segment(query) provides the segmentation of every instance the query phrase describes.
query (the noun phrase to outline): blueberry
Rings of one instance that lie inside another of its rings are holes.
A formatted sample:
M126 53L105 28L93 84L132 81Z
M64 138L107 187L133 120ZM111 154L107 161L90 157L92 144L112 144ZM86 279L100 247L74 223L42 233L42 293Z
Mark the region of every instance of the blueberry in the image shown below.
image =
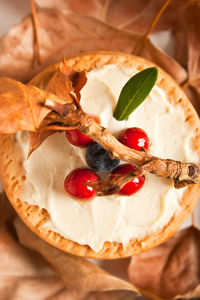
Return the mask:
M86 160L89 167L98 172L106 172L104 173L112 172L118 165L120 161L117 159L111 159L107 151L101 146L97 143L92 143L94 144L89 145L87 149L86 156Z

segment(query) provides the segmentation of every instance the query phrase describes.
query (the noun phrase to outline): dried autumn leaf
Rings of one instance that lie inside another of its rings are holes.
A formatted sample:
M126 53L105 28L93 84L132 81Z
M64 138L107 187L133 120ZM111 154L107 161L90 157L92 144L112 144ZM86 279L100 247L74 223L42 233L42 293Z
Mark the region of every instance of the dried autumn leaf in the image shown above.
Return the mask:
M0 227L6 223L8 221L12 221L16 214L9 201L5 193L6 192L2 192L1 194L0 192Z
M144 0L134 1L134 5L132 0L117 0L119 1L112 0L108 1L104 0L90 0L84 2L80 0L57 0L56 2L53 0L48 0L44 1L40 0L36 0L37 6L45 8L54 8L78 14L84 14L98 18L112 25L120 28L124 28L138 32L144 34L160 8L163 3L159 0ZM157 25L153 31L165 30L173 28L177 20L181 14L188 6L192 1L188 0L174 0L169 3L167 8L164 12Z
M45 261L40 255L30 250L26 249L18 243L18 242L11 234L9 230L4 227L0 227L0 248L1 252L0 259L0 278L1 276L0 285L0 299L5 299L12 300L10 299L31 300L45 300L47 299L54 300L57 294L64 294L63 289L66 289L64 284L59 277ZM67 299L63 297L62 300Z
M39 238L34 234L18 219L15 223L15 226L21 243L25 246L40 253L53 267L60 275L63 281L69 288L79 292L102 291L123 290L130 291L133 299L138 295L137 289L129 283L125 281L115 277L83 258L79 257L69 254L63 252L51 246Z
M87 79L86 74L84 71L80 73L68 68L64 63L59 66L51 77L49 81L45 80L46 86L42 86L46 89L45 90L54 94L65 101L62 102L72 102L72 96L71 93L74 92L76 96L73 99L75 99L78 106L80 101L80 91L86 83ZM45 119L37 132L30 133L29 151L28 158L34 150L38 148L47 137L55 133L55 130L45 130L45 126L49 123ZM45 77L49 78L49 73L46 73ZM34 78L30 83L34 84ZM38 82L38 87L40 86L40 82ZM41 79L44 80L44 78Z
M134 296L133 296L132 292L128 291L120 291L116 290L116 291L96 292L92 292L87 295L83 300L130 300L139 299Z
M45 93L41 90L37 89L36 87L23 85L22 83L7 78L1 77L0 80L0 131L6 133L14 133L20 130L36 131L39 128L41 123L50 111L49 109L41 105L41 103L44 103L48 97L55 100L55 96L50 94ZM60 102L62 100L56 99Z
M80 92L82 88L83 88L87 81L86 73L85 71L79 72L73 71L75 70L68 68L64 63L58 67L46 86L45 90L54 94L58 97L64 100L63 103L68 101L68 103L72 101L72 92L76 93L75 94L74 100L80 101ZM34 81L34 78L32 82L33 85Z
M101 11L103 6L106 2L106 0L89 0L85 1L79 0L73 1L75 0L57 0L59 1L51 0L47 0L43 1L39 0L34 1L39 7L44 8L52 8L56 9L65 10L68 12L71 12L81 14L85 14L93 16L98 17L101 15Z
M43 142L46 138L56 132L53 130L45 130L43 126L40 129L35 132L30 132L29 146L28 157L33 153L33 151L37 149Z
M65 70L64 66L62 66L57 69L52 76L49 81L49 82L45 81L46 85L45 90L53 93L57 95L66 100L71 102L72 98L71 98L70 94L73 90L72 85L72 83L69 78L70 72L74 72L73 70L69 70L69 69ZM33 151L37 149L43 142L48 136L49 136L56 132L53 130L45 130L45 126L47 122L44 119L43 123L39 129L35 132L30 133L29 149L28 156L29 157ZM47 73L45 77L49 78L48 73ZM34 84L34 81L30 83Z
M189 77L193 78L197 75L199 67L199 50L200 46L197 38L199 35L200 28L199 30L200 19L199 21L200 6L198 2L196 1L186 10L184 12L181 19L177 22L179 26L177 30L181 35L176 38L176 46L175 57L179 62L179 59L184 66L188 69L189 73Z
M73 76L71 77L70 75L70 80L72 81L72 85L75 93L76 95L77 100L78 100L79 102L81 97L80 92L84 86L86 84L87 80L86 72L84 71L80 72L74 72Z
M191 227L178 232L170 239L164 243L148 251L132 257L131 262L128 268L129 279L137 287L163 299L184 298L185 295L190 295L187 297L193 297L200 296L199 290L200 288L200 232L196 227Z
M105 21L111 24L121 28L125 28L131 30L144 34L153 20L157 12L158 12L164 1L154 0L148 1L150 0L135 1L134 3L130 0L121 0L117 1L111 0L106 13L105 17ZM162 16L159 20L157 25L154 29L154 31L166 30L172 28L177 19L183 10L186 8L190 1L188 0L174 0L169 2L169 4L165 11L163 12Z
M31 250L25 248L19 244L11 234L9 230L2 226L8 220L11 222L16 215L5 194L3 192L0 196L0 211L1 215L0 230L0 250L1 248L0 263L1 267L0 272L1 279L0 284L0 299L16 299L20 294L20 300L47 300L45 299L54 300L107 300L105 299L114 300L127 300L134 296L132 291L114 291L102 292L78 293L73 290L68 290L67 288L56 272L49 266L44 258ZM20 225L26 227L23 223Z
M61 104L72 103L74 99L67 93L68 97L64 99L56 97L56 95L50 93L42 90L36 87L32 86L25 85L17 81L4 77L0 77L0 131L3 133L14 133L21 130L30 131L37 131L40 127L42 123L45 118L51 111L50 109L43 105L47 100L51 100Z
M180 299L178 300L183 299L198 300L199 300L200 292L200 285L199 285L195 288L196 289L184 295L180 295L176 296L175 300L176 299Z
M200 113L200 44L199 40L200 30L200 7L199 3L195 3L189 7L179 22L180 24L177 29L176 40L176 53L181 53L176 57L181 63L187 67L188 71L188 77L187 81L183 86L185 91L199 113Z
M68 56L82 52L97 50L105 50L120 51L128 53L134 53L134 50L143 37L140 34L118 29L111 26L92 17L69 14L56 10L39 10L37 14L38 24L38 31L40 42L41 58L42 64L33 67L32 61L34 54L32 40L33 40L32 21L30 16L26 17L21 24L14 26L7 35L3 37L1 41L0 58L0 74L17 79L21 81L28 81L37 73L46 66L59 60L63 50L66 56ZM145 43L137 54L146 58L157 64L166 70L170 74L180 83L184 82L187 78L187 74L183 68L174 60L162 51L155 47L148 38ZM15 35L14 46L13 43L13 35ZM12 68L9 67L12 63Z
M135 1L133 6L131 0L109 1L90 1L85 5L84 10L78 1L65 0L67 1L60 1L56 4L61 10L63 9L72 12L80 13L94 16L111 24L116 26L121 29L124 28L135 31L135 32L144 34L147 30L154 19L161 6L161 2L158 0L146 1L148 0ZM193 42L188 42L192 45L193 43L196 53L198 52L196 44L199 35L198 31L199 25L196 21L199 22L199 13L198 9L199 3L195 0L176 0L169 2L168 6L164 11L156 26L152 30L157 31L171 29L175 34L176 41L175 58L186 68L188 59L187 54L187 40L191 40L192 35L196 35L196 37L192 38ZM185 89L185 91L198 111L199 111L199 84L194 76L192 79L192 85ZM171 71L171 64L168 62L155 62L157 63L168 72L174 76L176 72L173 72L174 66ZM43 1L37 0L38 5L42 7L55 7L55 2L51 0ZM142 46L146 46L138 54L152 60L149 49L145 51L147 48L146 43ZM99 14L95 8L94 10L94 5L98 6ZM178 80L179 84L183 80ZM189 27L191 27L191 33L189 28ZM156 53L153 54L158 57Z
M68 290L67 288L56 272L51 268L43 257L37 253L20 245L16 239L12 236L10 231L4 227L0 227L0 250L1 248L0 263L1 267L0 272L1 279L0 284L0 299L4 300L5 299L9 300L16 299L20 296L20 300L65 300L107 300L105 299L114 300L128 300L133 297L133 292L129 291L123 291L93 292L86 293L84 292L78 293L74 290ZM2 206L0 200L0 210L4 209L5 205ZM21 225L25 227L22 223Z

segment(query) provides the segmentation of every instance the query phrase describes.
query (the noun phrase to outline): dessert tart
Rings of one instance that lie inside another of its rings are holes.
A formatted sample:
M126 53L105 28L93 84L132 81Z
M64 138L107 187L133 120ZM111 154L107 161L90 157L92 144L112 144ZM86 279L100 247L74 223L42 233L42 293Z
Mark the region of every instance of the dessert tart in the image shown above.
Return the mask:
M130 256L153 247L170 237L191 213L200 193L200 186L195 184L179 189L175 188L172 180L167 179L148 174L138 180L139 187L131 186L114 195L96 196L88 201L82 201L82 190L76 190L78 200L70 195L70 185L76 176L81 176L79 170L86 176L84 170L97 162L95 158L98 145L92 144L89 138L68 133L56 133L48 137L39 148L34 151L28 160L29 132L19 132L15 135L1 135L0 146L0 173L4 187L10 201L21 218L29 228L47 242L64 251L80 256L103 259L110 259ZM144 144L139 146L147 149L153 155L165 158L198 163L200 155L200 125L198 116L188 99L176 83L162 70L158 68L158 78L156 84L147 98L130 116L128 120L118 121L112 116L121 90L125 83L136 73L153 65L145 59L124 54L108 52L95 52L76 56L66 60L67 66L79 72L86 71L87 81L81 92L81 107L88 113L99 117L101 125L105 127L123 143L130 147L129 140L135 129ZM59 63L47 68L32 79L31 84L43 89L47 86L49 80L61 63ZM113 174L122 174L132 167L123 164L117 167L119 162L115 162ZM92 170L89 175L94 181L99 178ZM78 189L78 181L75 181L75 188ZM79 174L74 174L75 169Z

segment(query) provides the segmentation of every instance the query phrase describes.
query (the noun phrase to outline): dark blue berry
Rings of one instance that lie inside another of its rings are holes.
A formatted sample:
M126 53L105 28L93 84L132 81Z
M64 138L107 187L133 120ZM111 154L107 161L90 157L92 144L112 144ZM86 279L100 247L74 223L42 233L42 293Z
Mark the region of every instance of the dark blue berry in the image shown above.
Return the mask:
M97 143L92 143L94 144L89 145L87 149L86 156L86 160L89 167L98 172L106 172L104 173L112 172L118 165L120 161L117 159L111 159L107 151L101 146Z

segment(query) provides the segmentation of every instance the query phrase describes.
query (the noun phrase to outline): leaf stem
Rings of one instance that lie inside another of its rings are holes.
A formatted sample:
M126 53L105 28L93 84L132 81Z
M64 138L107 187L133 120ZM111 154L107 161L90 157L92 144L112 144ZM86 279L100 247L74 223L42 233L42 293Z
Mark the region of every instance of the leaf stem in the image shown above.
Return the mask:
M34 47L35 55L36 60L39 65L41 64L40 45L39 41L38 26L37 18L37 14L35 6L34 0L30 0L31 7L32 13L33 27L34 33L35 43Z
M154 18L152 22L146 32L142 37L142 38L136 46L132 53L133 54L138 54L138 53L141 49L143 45L152 31L156 25L159 19L163 13L165 9L166 9L170 2L170 0L166 0L165 2L160 9Z
M111 0L106 0L105 4L104 5L101 13L100 18L101 21L105 21L106 19L107 14L108 10L108 9L110 5Z
M179 86L181 86L182 89L183 87L183 89L187 87L195 81L200 79L200 75L198 74L197 76L189 78Z

